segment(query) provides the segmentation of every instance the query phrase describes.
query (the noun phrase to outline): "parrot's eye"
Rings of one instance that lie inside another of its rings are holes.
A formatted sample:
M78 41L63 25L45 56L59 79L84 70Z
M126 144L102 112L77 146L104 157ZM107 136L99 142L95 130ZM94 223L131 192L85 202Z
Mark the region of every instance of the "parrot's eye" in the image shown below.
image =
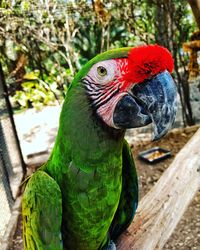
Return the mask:
M99 62L93 65L86 76L90 78L89 81L93 80L92 81L98 84L102 84L103 85L108 83L112 81L114 78L117 71L117 66L115 60L114 60L110 59L112 60L107 60Z
M98 74L101 76L106 76L107 75L107 71L105 67L101 66L98 66L97 69Z

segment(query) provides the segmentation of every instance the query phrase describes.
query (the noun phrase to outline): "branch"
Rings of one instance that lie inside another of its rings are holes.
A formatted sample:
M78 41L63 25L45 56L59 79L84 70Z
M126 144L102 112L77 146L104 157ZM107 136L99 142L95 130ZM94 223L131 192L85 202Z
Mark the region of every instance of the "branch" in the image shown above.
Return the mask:
M177 155L172 163L149 193L141 200L135 217L132 223L126 232L121 235L118 241L117 248L119 250L126 250L130 249L139 250L151 250L155 249L157 250L161 249L167 241L186 210L191 201L200 187L200 152L199 148L200 142L200 128L191 139Z
M198 0L188 0L188 2L190 5L194 16L198 27L200 30L200 1Z

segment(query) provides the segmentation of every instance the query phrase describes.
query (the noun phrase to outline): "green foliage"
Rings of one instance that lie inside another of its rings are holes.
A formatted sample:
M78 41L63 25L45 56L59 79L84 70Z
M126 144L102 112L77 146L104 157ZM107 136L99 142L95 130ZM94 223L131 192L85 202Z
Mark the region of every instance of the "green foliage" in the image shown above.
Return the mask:
M53 73L48 76L46 75L43 76L44 81L40 78L40 74L39 71L33 71L35 72L30 72L25 74L23 78L24 80L22 84L21 85L21 90L16 90L15 94L12 98L12 102L18 105L22 108L28 108L33 107L37 109L41 109L44 105L55 105L56 101L57 101L58 103L61 98L61 92L58 88L58 82L61 80L58 74L54 75Z
M57 101L61 102L63 98L68 86L76 73L82 65L97 54L108 49L112 48L128 46L134 46L144 43L158 43L167 47L172 51L175 60L177 76L179 68L184 68L188 61L188 56L183 54L182 47L182 43L188 40L195 27L190 8L186 0L182 1L162 0L144 0L138 1L134 0L96 1L89 1L85 0L77 1L64 1L50 0L46 1L10 0L6 1L2 0L0 4L0 21L1 25L0 34L0 59L3 63L4 70L6 74L9 89L14 101L24 107L37 106L41 106L40 101L45 105L53 104ZM40 71L38 78L33 81L25 79L24 76L27 72L35 72ZM20 64L22 55L27 59Z

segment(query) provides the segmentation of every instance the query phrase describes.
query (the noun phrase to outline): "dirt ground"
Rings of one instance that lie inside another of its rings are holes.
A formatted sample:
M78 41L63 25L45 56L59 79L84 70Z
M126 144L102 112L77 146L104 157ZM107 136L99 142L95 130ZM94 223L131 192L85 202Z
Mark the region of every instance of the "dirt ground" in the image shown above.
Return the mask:
M170 165L176 155L179 151L187 142L190 139L197 129L197 127L193 128L185 129L180 129L170 133L162 139L156 142L139 141L136 145L132 146L132 151L134 156L138 171L140 191L140 197L146 194L153 186L157 181L166 168ZM165 245L163 250L200 250L200 189L193 201L188 208L173 234ZM138 152L158 146L171 151L172 153L172 157L153 165L148 164L142 161L138 157ZM12 241L12 246L9 250L23 250L21 233L22 232L21 217L20 215L16 232Z

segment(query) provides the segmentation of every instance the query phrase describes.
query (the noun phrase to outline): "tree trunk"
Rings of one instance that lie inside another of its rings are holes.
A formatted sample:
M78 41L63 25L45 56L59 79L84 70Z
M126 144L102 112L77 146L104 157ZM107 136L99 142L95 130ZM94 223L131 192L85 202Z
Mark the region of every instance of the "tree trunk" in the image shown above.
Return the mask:
M188 2L190 5L194 16L198 27L200 30L200 0L188 0Z
M155 39L156 43L168 48L173 54L175 68L175 72L177 79L178 90L180 97L183 113L182 111L184 126L188 125L190 126L195 124L193 117L192 110L190 102L189 90L188 73L185 66L185 62L182 58L179 48L181 46L183 38L181 35L179 41L175 40L177 30L179 30L181 34L184 34L184 30L180 26L180 22L177 22L177 20L181 20L181 15L175 16L175 13L178 13L176 7L174 0L155 0L155 26L156 30L155 35ZM181 67L183 70L180 74L179 70Z

